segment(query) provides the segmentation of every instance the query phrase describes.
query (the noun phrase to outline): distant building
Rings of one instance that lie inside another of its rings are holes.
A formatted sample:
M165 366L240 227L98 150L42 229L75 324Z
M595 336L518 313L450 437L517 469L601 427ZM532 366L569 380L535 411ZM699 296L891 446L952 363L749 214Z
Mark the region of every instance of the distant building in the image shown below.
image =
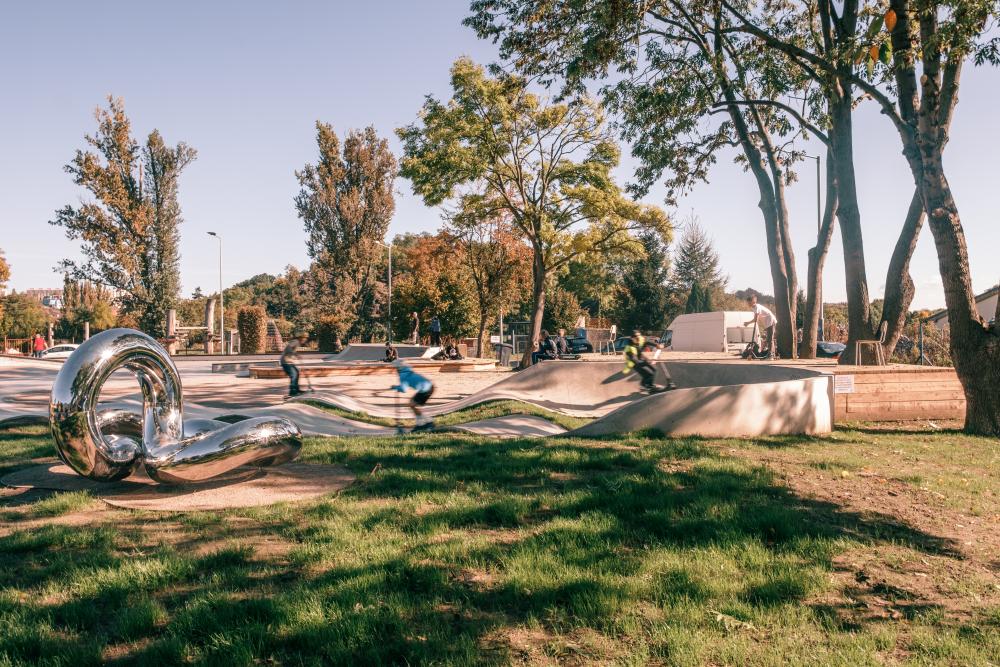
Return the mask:
M996 312L997 302L1000 297L1000 284L975 297L977 308L980 315L988 322L994 319ZM948 326L948 319L947 310L943 309L928 317L926 321L932 323L941 331Z
M49 304L45 302L46 298L50 299L55 298L59 300L60 306L51 306L54 307L61 307L61 303L63 296L63 288L28 288L19 294L26 296L44 305L48 306Z

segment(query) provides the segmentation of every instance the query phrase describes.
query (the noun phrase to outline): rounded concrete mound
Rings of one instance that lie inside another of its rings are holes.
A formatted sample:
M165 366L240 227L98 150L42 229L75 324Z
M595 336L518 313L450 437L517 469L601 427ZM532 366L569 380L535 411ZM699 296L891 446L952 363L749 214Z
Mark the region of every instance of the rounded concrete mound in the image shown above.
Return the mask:
M585 436L609 435L651 429L677 436L731 437L786 434L814 434L830 432L832 425L831 375L801 367L751 362L656 361L658 383L665 383L669 377L678 389L650 396L642 392L636 374L624 372L620 361L546 361L514 374L492 386L458 400L426 408L429 415L440 415L490 401L516 400L567 415L597 418L594 422L567 434ZM330 392L321 392L304 399L378 417L393 417L393 409Z

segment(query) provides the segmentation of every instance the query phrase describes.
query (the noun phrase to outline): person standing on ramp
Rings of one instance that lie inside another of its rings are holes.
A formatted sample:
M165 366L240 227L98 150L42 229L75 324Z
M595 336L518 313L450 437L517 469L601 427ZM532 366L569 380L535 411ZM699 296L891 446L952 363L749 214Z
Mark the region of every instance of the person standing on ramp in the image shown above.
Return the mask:
M416 392L411 398L409 405L414 414L415 424L413 432L432 429L434 425L431 419L425 419L421 410L433 393L434 385L430 380L418 374L401 360L397 359L393 362L399 377L399 384L391 388L404 394L408 389L412 389Z

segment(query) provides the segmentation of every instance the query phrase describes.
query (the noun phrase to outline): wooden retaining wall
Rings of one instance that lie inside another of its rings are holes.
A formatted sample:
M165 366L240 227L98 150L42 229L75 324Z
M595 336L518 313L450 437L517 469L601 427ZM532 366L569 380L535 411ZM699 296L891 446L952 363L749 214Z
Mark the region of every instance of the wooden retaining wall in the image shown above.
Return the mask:
M861 421L897 421L939 419L964 419L966 404L964 392L953 368L896 365L884 367L850 366L837 366L831 369L834 373L834 418L836 423Z

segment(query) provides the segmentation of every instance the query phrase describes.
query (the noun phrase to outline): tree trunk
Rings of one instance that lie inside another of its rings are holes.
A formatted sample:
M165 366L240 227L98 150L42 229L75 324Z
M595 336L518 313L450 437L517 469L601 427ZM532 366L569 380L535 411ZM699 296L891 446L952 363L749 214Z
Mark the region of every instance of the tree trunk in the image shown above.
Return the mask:
M532 267L533 283L533 290L532 294L534 307L531 321L530 334L520 364L521 369L529 367L532 362L531 357L534 350L533 343L539 338L544 314L545 302L545 283L547 272L540 249L535 248Z
M915 293L914 284L909 272L910 261L914 252L925 215L922 198L919 191L915 191L911 200L904 224L892 255L887 273L882 318L887 324L886 338L883 348L885 358L890 359L904 330L909 309Z
M777 330L778 336L777 346L780 357L786 359L795 359L798 355L797 330L797 297L798 287L793 248L790 233L784 183L779 170L775 175L775 203L777 235L781 240L780 247L780 272L782 283L782 301L778 300L778 284L774 284L776 301L779 313Z
M870 340L874 338L874 328L871 321L870 308L870 299L867 281L860 213L858 204L853 154L853 138L851 98L851 88L845 85L840 97L831 101L831 124L830 133L838 191L838 201L837 216L840 223L844 254L846 286L848 306L848 337L847 346L840 358L840 364L855 364L854 342L863 339Z
M963 386L967 404L965 430L970 433L1000 437L1000 357L1000 338L995 329L988 329L978 311L971 282L966 241L955 201L943 171L940 154L933 146L923 145L922 150L923 173L921 189L929 226L935 242L944 289L950 330L950 347L957 374Z
M831 243L838 200L835 174L832 168L832 160L828 150L827 160L826 199L822 222L817 235L817 244L808 253L807 297L803 331L803 337L799 352L801 358L810 359L816 358L819 325L821 320L822 290L822 279L825 261Z
M480 313L479 324L477 336L477 352L476 356L479 358L486 358L484 355L484 337L488 315L483 309Z

